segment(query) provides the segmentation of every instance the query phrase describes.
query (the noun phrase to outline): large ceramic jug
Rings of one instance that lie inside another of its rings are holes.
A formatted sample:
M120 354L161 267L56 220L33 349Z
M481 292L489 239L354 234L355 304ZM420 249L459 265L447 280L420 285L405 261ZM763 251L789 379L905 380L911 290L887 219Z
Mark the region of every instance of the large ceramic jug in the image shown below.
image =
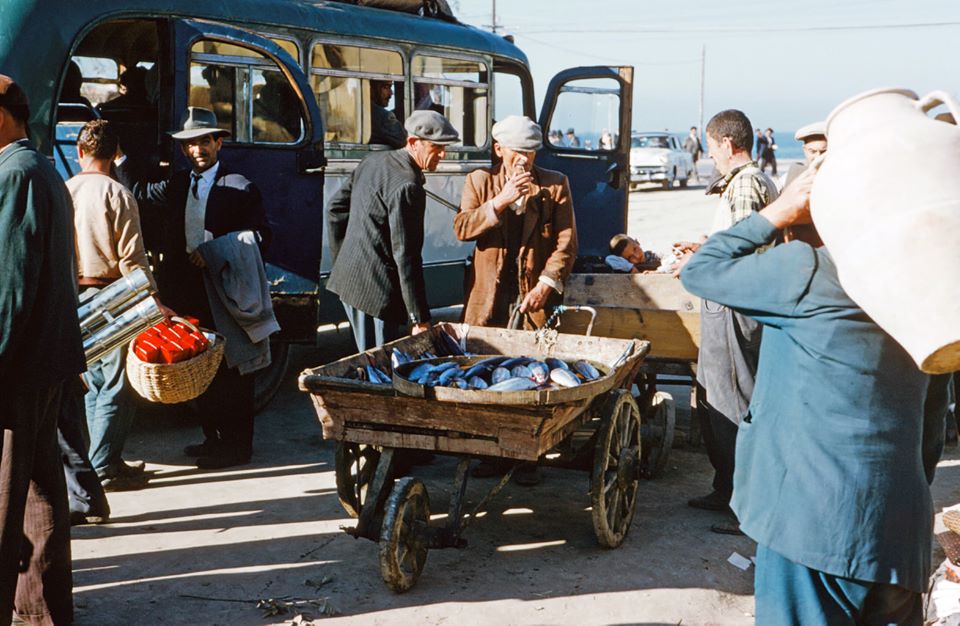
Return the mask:
M815 179L811 195L811 213L818 230L837 265L840 282L851 298L908 351L921 369L931 374L960 370L960 127L930 118L926 112L945 104L960 123L960 104L946 93L934 92L920 99L912 90L882 89L867 92L843 102L827 119L828 154Z

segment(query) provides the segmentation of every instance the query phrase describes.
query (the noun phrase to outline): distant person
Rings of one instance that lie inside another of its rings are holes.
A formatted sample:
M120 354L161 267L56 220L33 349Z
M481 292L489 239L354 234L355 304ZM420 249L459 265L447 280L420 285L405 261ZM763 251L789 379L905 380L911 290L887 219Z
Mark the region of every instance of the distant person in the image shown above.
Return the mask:
M697 412L708 456L715 471L712 493L688 501L691 507L723 512L728 512L733 489L737 434L741 421L747 412L753 392L761 342L761 325L750 317L704 298L701 307L701 341L698 359L697 382ZM775 185L750 158L753 139L750 121L740 110L726 110L715 115L707 125L706 134L709 151L722 178L717 187L720 197L713 224L713 233L718 233L751 216L777 198L778 192ZM736 522L711 525L711 531L726 534L740 534ZM683 250L697 250L701 245L683 242L674 247ZM681 268L690 256L686 256L680 263Z
M763 135L764 143L760 153L759 168L764 173L769 165L771 168L771 175L775 177L777 174L777 163L775 153L777 146L774 139L774 132L772 128L767 128Z
M697 127L691 127L689 135L685 139L682 146L684 150L690 154L693 166L692 167L693 179L699 184L700 181L698 171L697 164L703 153L703 148L699 136Z
M566 132L565 141L564 146L572 148L580 148L581 144L580 139L576 136L574 128L568 128Z
M391 81L381 80L370 80L371 108L371 132L368 144L376 144L387 145L394 149L402 148L406 140L406 132L393 111L386 109L393 95L393 85Z
M559 129L555 129L550 131L548 138L548 140L551 145L562 146L564 143L563 133Z
M803 171L807 169L814 160L826 153L827 149L826 127L824 122L815 122L799 129L795 134L795 139L803 143L803 150L805 157L805 161L793 163L788 169L783 185L785 187L795 180Z
M71 60L68 65L65 79L61 91L59 102L62 103L83 104L87 107L92 108L91 102L81 94L83 79L81 69L76 61Z
M756 128L755 130L754 149L755 147L754 160L759 162L761 158L763 150L767 143L767 141L761 128Z
M613 136L608 129L604 128L601 133L599 141L599 149L604 150L615 150L615 142Z
M109 113L112 109L131 108L149 108L153 106L148 94L146 80L148 71L144 68L135 66L124 71L119 77L120 85L120 92L118 96L101 104L96 108L103 113Z
M594 149L593 144L591 139L586 139L584 142L584 149L587 150L592 150Z

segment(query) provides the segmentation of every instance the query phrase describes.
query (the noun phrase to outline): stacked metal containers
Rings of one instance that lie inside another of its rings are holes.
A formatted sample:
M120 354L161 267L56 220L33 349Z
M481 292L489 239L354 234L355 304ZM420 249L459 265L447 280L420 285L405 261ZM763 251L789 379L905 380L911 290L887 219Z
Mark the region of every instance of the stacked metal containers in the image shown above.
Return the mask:
M78 312L86 360L90 364L102 358L115 349L124 345L143 331L161 320L163 316L153 296L148 278L141 269L137 269L97 292L81 300Z

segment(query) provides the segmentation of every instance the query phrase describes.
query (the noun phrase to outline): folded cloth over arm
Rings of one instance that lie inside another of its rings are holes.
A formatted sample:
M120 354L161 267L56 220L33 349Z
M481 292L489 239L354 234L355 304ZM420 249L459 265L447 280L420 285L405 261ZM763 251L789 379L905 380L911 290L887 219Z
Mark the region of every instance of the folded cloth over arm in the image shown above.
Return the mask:
M242 375L270 366L269 336L281 329L273 313L269 289L256 235L253 231L233 231L197 247L206 263L203 275L210 308L217 328L226 338L225 357L228 367L237 367Z

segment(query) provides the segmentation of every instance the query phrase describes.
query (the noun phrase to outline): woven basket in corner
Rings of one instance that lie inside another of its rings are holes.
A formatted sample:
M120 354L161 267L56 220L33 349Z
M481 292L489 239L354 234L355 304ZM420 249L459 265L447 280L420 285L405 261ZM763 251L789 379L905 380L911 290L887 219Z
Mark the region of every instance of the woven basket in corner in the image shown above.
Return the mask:
M951 531L960 535L960 511L956 510L951 510L943 513L942 518L944 525Z
M132 387L145 399L152 402L171 404L192 400L202 394L210 385L219 367L224 351L225 339L222 335L206 330L202 332L215 334L215 339L204 352L188 360L169 364L155 364L142 361L134 352L133 341L129 343L126 365L126 373Z

